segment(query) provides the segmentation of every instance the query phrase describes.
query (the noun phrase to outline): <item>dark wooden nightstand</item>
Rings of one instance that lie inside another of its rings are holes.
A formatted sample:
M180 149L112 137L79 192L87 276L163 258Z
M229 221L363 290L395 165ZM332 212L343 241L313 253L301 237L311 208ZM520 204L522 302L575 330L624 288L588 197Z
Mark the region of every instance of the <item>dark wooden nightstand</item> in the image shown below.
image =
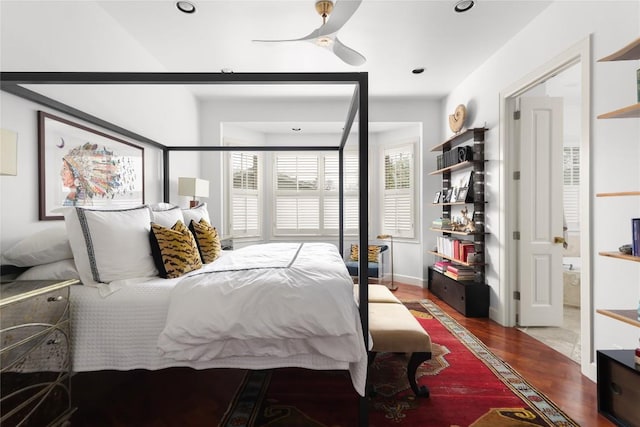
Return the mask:
M77 280L39 280L35 281L11 281L0 284L0 424L8 426L18 425L33 426L54 426L67 424L70 417L74 410L71 406L70 379L69 286L80 282Z

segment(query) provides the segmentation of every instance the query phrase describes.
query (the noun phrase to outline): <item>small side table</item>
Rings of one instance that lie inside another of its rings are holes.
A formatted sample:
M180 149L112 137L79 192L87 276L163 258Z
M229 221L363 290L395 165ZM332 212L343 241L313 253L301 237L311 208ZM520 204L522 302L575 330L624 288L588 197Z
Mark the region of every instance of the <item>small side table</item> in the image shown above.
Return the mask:
M33 281L11 281L0 284L0 360L0 425L23 425L56 426L68 424L70 418L74 411L71 405L70 380L69 287L79 280L37 280Z

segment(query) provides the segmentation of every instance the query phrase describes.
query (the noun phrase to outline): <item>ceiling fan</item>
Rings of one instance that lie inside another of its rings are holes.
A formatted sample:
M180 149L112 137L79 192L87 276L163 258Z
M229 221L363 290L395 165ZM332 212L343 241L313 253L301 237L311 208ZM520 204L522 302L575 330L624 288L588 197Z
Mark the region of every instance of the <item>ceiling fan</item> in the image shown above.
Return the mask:
M318 0L315 4L316 11L322 16L323 24L308 35L297 39L273 40L252 40L256 42L279 42L308 41L330 50L339 58L348 64L356 66L364 64L367 60L363 55L343 44L337 37L337 33L353 15L363 1L361 0L341 0L336 2L335 7L333 1L329 0ZM327 21L330 14L331 18Z

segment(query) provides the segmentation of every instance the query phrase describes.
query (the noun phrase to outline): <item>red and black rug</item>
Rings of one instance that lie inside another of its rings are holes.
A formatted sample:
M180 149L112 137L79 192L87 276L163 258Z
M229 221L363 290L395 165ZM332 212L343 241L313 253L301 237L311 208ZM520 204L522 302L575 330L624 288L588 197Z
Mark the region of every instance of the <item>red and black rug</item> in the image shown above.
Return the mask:
M369 427L396 426L425 426L434 427L579 426L552 402L528 383L514 370L498 358L474 336L430 301L404 303L429 333L433 343L433 357L418 369L418 384L427 386L430 391L430 398L416 398L409 387L406 375L406 356L397 354L379 354L370 369L370 382L375 388L375 394L369 397ZM346 372L318 371L291 368L268 371L248 371L219 427L255 427L262 426L285 427L350 427L358 425L358 397Z

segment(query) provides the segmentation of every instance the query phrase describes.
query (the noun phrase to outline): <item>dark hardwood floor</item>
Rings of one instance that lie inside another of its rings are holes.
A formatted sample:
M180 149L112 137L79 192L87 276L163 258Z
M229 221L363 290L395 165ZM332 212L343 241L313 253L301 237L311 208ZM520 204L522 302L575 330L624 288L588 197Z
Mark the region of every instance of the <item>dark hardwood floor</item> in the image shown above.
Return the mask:
M521 374L528 382L546 395L559 407L583 427L598 426L610 426L614 425L597 412L597 401L596 384L581 374L579 365L565 356L515 328L506 328L489 319L466 318L428 291L417 286L398 284L398 290L394 293L400 300L412 300L424 298L432 300L447 313L476 336L499 357Z

